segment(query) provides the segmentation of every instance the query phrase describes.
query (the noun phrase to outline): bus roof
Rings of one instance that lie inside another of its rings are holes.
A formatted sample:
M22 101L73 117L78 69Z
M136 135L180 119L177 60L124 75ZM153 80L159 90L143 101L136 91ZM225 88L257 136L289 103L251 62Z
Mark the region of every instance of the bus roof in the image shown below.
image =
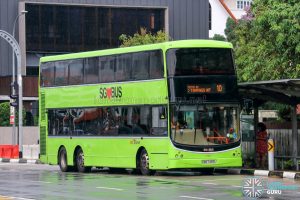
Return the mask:
M77 59L91 57L110 55L135 52L143 51L160 49L164 50L172 48L193 48L197 47L218 48L232 48L232 44L227 42L210 40L179 40L177 41L172 41L161 43L152 44L135 46L130 47L118 48L109 49L103 50L91 51L76 53L64 54L52 56L46 56L41 58L40 61L41 63L46 62L64 60L73 59Z

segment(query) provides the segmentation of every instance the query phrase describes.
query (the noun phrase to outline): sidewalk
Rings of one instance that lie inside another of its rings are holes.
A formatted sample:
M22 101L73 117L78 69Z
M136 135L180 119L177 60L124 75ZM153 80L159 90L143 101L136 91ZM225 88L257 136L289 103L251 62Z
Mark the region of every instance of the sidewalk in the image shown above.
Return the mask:
M21 163L36 164L41 164L40 160L32 159L22 159L24 158L18 159L14 159L4 158L0 158L0 164L1 162L6 163Z
M214 172L217 173L233 174L248 175L261 176L276 177L281 178L298 179L299 181L300 177L300 170L299 172L291 171L271 171L267 170L249 169L245 169L227 168L216 168Z

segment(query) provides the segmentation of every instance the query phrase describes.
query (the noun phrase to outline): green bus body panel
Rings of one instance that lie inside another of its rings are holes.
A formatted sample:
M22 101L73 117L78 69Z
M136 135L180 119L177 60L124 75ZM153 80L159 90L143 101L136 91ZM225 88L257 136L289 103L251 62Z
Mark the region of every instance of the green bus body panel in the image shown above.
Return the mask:
M221 167L238 167L242 165L241 152L241 147L220 152L193 152L181 150L174 147L169 137L76 137L48 136L48 123L47 110L52 109L77 108L105 106L156 105L168 105L168 89L166 75L166 61L164 60L164 78L144 81L138 81L94 84L54 87L39 88L39 98L43 94L44 99L43 106L40 105L40 126L44 131L42 148L44 153L40 155L40 160L45 163L54 164L58 164L58 151L61 146L66 147L68 165L73 165L76 146L83 149L86 166L113 167L132 168L136 168L136 157L137 153L140 148L145 148L149 154L150 168L162 170L180 168L198 168ZM184 40L132 47L112 49L45 57L41 58L40 63L53 61L101 56L134 52L161 49L164 53L170 48L191 48L195 47L212 48L232 48L231 43L208 40ZM100 88L112 88L115 87L122 87L122 97L100 98ZM214 163L206 164L204 161L214 160Z
M49 138L48 154L48 164L58 164L58 151L61 146L65 147L67 151L68 164L73 166L73 155L75 154L75 150L77 146L81 147L85 154L85 165L90 166L115 167L130 168L136 168L136 155L140 147L145 148L149 154L150 166L151 169L158 169L163 170L181 168L191 168L228 167L241 166L242 162L241 157L241 150L238 148L222 152L206 153L198 153L185 151L174 148L168 137L162 138L116 138L111 138L107 137L99 138L83 138L77 137L72 139L69 137L62 138L56 137L58 138ZM202 160L216 160L216 163L212 164L203 164Z
M105 84L107 83L82 86L44 88L40 90L45 91L46 95L46 109L53 108L89 107L100 106L113 106L130 105L153 104L167 104L168 100L167 89L165 80L150 80L146 81L136 82L113 83ZM110 98L100 98L100 88L114 88L117 87L122 87L122 98L116 98L112 97Z

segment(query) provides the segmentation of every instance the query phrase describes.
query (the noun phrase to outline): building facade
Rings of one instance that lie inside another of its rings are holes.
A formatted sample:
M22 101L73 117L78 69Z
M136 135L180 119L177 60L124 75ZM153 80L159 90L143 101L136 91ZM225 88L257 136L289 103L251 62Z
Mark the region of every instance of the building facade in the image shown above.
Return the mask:
M244 15L246 14L245 9L250 6L251 6L252 0L209 0L211 14L210 12L210 22L209 37L212 38L215 34L224 35L225 37L224 29L225 31L227 18L229 17L235 20L235 21L239 19Z
M120 46L119 36L122 34L132 35L140 30L140 28L145 28L149 31L156 32L159 30L164 30L170 35L173 40L188 39L208 39L209 35L208 31L209 27L209 5L208 0L96 0L0 0L0 29L12 34L15 21L15 37L20 45L22 53L22 65L24 104L26 111L32 113L34 109L37 109L38 91L38 74L39 58L46 55L52 55L66 53L112 48ZM12 72L12 50L5 40L0 39L0 102L9 100L11 78ZM16 21L16 18L23 9L29 12L21 16Z

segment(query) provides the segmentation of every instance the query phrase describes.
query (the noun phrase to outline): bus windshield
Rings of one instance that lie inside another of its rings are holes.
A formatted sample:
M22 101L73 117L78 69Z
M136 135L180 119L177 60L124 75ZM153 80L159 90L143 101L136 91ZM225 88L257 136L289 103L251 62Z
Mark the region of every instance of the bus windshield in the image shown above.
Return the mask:
M175 105L171 107L171 128L172 132L171 137L172 141L179 144L188 145L193 145L197 146L202 145L208 146L209 145L213 145L228 144L236 142L240 140L240 135L238 129L238 106L223 106L217 105L193 106L185 105L175 106Z
M224 74L230 74L235 75L233 62L231 49L219 48L181 48L179 49L172 49L168 50L167 55L167 60L168 70L169 76L175 76L198 75L205 75L209 74L213 75Z

